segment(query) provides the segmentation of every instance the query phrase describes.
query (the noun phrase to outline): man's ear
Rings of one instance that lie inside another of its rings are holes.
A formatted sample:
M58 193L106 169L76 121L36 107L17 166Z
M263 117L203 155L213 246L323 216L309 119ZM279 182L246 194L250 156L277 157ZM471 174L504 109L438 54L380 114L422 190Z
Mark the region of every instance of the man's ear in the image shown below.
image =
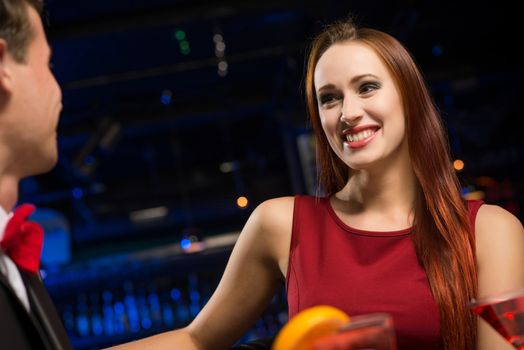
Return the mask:
M11 76L9 66L9 62L11 59L8 53L8 45L4 38L0 38L0 93L11 92Z

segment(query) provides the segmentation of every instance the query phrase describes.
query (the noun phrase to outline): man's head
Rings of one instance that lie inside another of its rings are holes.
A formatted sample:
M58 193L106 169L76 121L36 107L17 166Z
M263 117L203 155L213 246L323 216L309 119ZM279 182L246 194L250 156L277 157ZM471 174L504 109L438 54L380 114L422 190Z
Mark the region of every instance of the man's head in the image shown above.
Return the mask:
M34 31L31 26L29 19L27 8L28 5L32 6L40 14L42 10L42 2L38 0L0 0L0 37L6 41L10 48L11 55L19 62L24 62L27 52L27 48L34 35Z
M51 51L47 41L39 13L43 4L36 0L0 0L0 175L9 174L20 178L38 174L48 171L57 163L56 129L61 108L61 91L49 66Z

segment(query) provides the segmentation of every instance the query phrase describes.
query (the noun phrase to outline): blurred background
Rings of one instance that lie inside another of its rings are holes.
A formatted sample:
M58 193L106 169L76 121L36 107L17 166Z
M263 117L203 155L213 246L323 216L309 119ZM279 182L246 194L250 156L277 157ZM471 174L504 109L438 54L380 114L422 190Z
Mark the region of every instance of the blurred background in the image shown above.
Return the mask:
M76 349L96 349L186 325L206 303L219 280L232 247L249 214L260 202L273 197L315 192L314 146L306 117L302 84L307 44L326 22L353 14L359 24L385 30L405 44L421 66L446 123L456 168L463 183L463 195L503 206L524 221L524 154L522 117L523 77L518 11L502 2L412 1L280 1L90 0L46 0L48 38L53 50L53 69L63 89L63 111L58 132L60 160L53 172L22 181L20 202L33 202L39 208L33 218L46 228L43 262L43 277ZM288 319L284 290L275 296L270 306L240 342L275 334Z

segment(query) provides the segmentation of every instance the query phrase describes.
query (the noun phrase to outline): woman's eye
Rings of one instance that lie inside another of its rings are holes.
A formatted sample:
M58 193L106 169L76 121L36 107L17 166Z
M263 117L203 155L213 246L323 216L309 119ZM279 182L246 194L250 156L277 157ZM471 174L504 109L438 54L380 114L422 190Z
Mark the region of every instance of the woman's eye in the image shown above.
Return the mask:
M372 82L369 82L362 84L359 89L360 93L367 93L376 90L380 88L380 84L378 83Z
M323 94L325 95L321 95L319 99L321 105L323 105L328 104L337 100L337 96L333 94Z

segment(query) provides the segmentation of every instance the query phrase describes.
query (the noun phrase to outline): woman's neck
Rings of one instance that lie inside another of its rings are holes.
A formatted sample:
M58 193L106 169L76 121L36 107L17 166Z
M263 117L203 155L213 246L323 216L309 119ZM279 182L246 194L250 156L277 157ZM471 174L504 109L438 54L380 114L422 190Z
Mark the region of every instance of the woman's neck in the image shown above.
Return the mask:
M351 170L351 175L347 184L336 196L340 200L349 202L350 207L360 211L387 212L398 211L411 212L414 207L416 196L417 180L411 165L410 157L406 153L388 165L360 170Z

